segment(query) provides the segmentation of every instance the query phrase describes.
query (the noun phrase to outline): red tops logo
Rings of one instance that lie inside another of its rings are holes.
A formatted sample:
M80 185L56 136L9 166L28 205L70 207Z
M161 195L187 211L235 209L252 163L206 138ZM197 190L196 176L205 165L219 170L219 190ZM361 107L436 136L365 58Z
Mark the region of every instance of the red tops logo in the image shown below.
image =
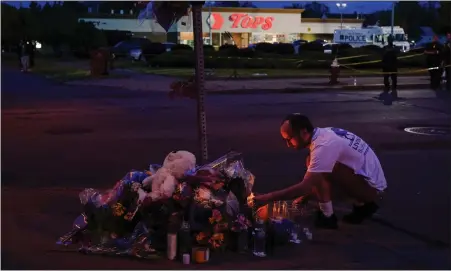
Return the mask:
M274 18L269 16L268 17L258 16L253 17L247 14L242 13L230 14L229 21L233 22L231 28L248 28L255 29L260 26L262 30L268 30L272 28ZM213 30L220 30L224 24L224 20L221 14L217 13L212 13L207 20L207 22Z
M236 13L238 14L233 14L229 17L229 21L232 21L233 23L231 27L234 28L238 28L239 25L242 28L250 28L254 29L260 26L262 30L268 30L272 28L272 25L274 18L269 16L268 17L258 16L253 17L248 15L249 14Z

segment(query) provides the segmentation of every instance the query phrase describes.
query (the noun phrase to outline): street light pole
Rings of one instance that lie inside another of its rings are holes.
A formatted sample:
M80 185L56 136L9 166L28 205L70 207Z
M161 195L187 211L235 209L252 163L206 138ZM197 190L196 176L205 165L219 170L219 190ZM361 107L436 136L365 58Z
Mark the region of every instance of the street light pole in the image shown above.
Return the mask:
M212 7L212 3L210 3L209 6L209 21L210 19L209 28L209 35L210 45L213 45L212 38L212 32L211 23Z
M391 21L391 35L393 39L394 37L394 25L395 9L395 2L393 2L392 5Z
M341 21L341 29L343 29L343 15L341 10L340 9Z
M340 19L341 25L341 29L343 29L343 14L342 9L346 8L347 4L345 3L336 3L336 5L339 9L340 11L340 15L341 21Z
M205 92L204 85L204 58L203 41L202 18L202 7L205 2L200 2L192 1L193 23L194 46L195 52L196 61L195 68L195 76L197 92L197 106L198 128L198 133L199 145L201 154L200 158L201 158L200 164L206 163L208 159L208 146L206 128L206 115L204 103Z

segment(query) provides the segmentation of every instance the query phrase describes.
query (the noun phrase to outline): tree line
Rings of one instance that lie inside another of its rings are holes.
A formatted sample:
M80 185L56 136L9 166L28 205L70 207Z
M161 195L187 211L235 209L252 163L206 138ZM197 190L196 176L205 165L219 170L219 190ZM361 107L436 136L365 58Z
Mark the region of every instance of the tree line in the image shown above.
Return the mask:
M79 50L83 48L87 50L90 48L106 45L106 36L91 23L79 22L80 14L86 11L86 7L77 2L55 2L52 4L46 3L43 7L36 2L31 2L29 8L16 8L5 3L1 3L1 12L2 47L13 47L18 44L21 40L34 40L52 47L55 52L61 51L61 47L65 45L69 46L72 50Z
M62 49L86 55L90 49L113 45L121 40L125 39L129 33L126 31L103 31L96 28L94 24L89 22L79 21L80 18L87 13L89 7L94 3L97 9L92 12L107 13L113 10L125 9L123 10L133 9L137 13L141 8L136 5L137 2L122 1L114 2L88 2L68 1L64 2L60 1L56 1L52 3L48 2L44 5L40 5L33 0L27 8L23 7L17 8L6 3L1 2L1 12L2 48L11 48L17 45L22 40L33 40L51 47L56 54L62 54Z

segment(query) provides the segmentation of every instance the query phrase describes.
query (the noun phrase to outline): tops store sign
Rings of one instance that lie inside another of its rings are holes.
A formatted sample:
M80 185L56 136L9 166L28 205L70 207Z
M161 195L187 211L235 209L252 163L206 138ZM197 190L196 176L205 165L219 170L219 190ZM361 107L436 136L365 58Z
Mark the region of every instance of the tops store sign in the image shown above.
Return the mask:
M228 20L232 23L230 27L232 28L253 29L260 28L264 31L272 29L274 17L268 16L267 17L261 16L252 16L248 14L242 13L236 13L229 16ZM208 17L207 22L212 30L220 30L224 24L224 19L220 13L213 13Z
M226 32L236 33L263 32L272 33L298 33L301 25L301 19L300 14L285 13L265 13L259 12L251 13L217 12L210 13L207 11L202 11L203 31L206 32L211 31L215 33L222 33ZM182 25L179 21L177 27L180 32L192 32L192 24Z

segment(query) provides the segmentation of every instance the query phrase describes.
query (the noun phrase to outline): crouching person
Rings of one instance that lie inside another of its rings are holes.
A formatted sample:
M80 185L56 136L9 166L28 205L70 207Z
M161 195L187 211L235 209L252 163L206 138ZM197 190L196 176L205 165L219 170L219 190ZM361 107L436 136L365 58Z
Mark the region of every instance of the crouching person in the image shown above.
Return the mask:
M291 114L284 119L280 128L280 132L288 147L296 149L308 148L310 152L307 162L307 171L302 181L288 188L266 194L256 196L255 200L257 204L281 200L291 200L299 197L313 194L317 198L319 205L315 225L319 228L336 229L338 226L331 199L338 195L354 200L353 212L343 217L344 222L355 224L360 224L366 219L371 217L379 208L376 202L380 197L382 192L387 188L387 184L382 167L376 155L366 142L354 134L345 130L337 128L314 128L308 117L298 114Z

